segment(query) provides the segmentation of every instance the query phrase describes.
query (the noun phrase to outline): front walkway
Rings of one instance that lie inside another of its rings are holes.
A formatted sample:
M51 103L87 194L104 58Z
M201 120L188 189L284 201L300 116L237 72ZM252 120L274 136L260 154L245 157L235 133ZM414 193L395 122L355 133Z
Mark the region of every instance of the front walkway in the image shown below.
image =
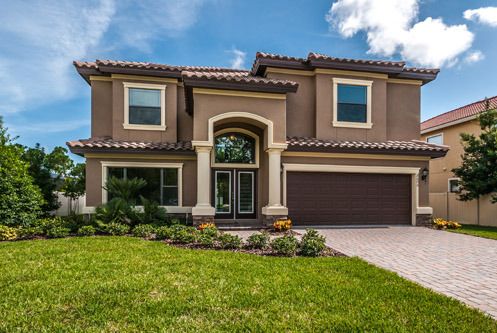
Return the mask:
M497 241L493 240L418 227L352 228L327 228L318 230L327 238L327 245L349 256L357 256L373 264L395 272L408 279L486 312L497 320Z

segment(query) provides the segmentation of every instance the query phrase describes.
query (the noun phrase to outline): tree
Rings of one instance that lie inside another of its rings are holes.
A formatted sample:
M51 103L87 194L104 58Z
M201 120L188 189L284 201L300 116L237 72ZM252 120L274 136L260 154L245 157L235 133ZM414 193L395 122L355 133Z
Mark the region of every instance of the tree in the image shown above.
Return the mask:
M19 146L13 143L15 139L9 135L7 129L3 125L3 120L0 116L0 224L12 226L28 226L36 220L41 212L40 206L45 203L38 187L33 184L33 180L28 171L28 164L22 158L23 151Z
M478 118L481 130L481 134L478 136L466 133L461 133L461 139L464 149L464 153L462 156L462 164L458 167L452 170L455 175L461 179L460 185L461 191L458 198L463 201L467 201L477 199L481 196L491 194L492 203L497 202L497 164L497 110L490 110L488 99L486 102L486 110L480 114Z
M64 184L64 180L72 170L74 164L67 154L67 149L60 147L55 147L50 153L46 153L45 149L37 143L34 148L28 147L22 147L23 151L22 158L27 162L29 166L28 170L33 179L34 183L39 187L44 198L45 203L41 207L43 212L47 214L52 211L58 209L60 206L56 192L62 188Z
M72 207L72 202L76 200L85 193L85 183L86 179L85 164L83 163L78 163L73 167L68 175L64 179L64 184L61 190L65 197L69 198L69 210L72 215L77 207Z

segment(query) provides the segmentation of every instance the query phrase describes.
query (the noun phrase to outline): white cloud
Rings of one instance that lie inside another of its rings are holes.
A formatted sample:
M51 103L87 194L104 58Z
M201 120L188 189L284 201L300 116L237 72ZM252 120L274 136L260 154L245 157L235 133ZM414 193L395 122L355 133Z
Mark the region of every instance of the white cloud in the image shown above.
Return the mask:
M4 3L0 12L0 44L0 87L0 114L10 113L29 109L44 104L70 98L82 93L77 90L83 83L74 70L71 61L76 60L99 57L111 50L134 48L142 52L150 51L150 41L180 36L182 32L191 27L197 20L201 6L208 0L194 0L188 1L172 0L156 1L150 0L137 2L129 0L65 0L53 1L34 0L30 1L13 1Z
M56 3L41 1L37 1L30 3L12 2L2 8L0 15L0 41L4 46L0 52L0 113L6 113L71 95L72 91L71 76L72 60L84 57L90 48L96 46L109 24L115 8L111 0L104 0L77 4L67 1Z
M465 62L468 63L475 63L480 61L484 59L485 57L485 56L481 51L477 50L476 51L470 52L465 58Z
M244 52L235 48L229 51L229 53L231 53L233 57L230 61L230 64L231 68L236 69L241 69L245 68L246 52Z
M497 7L482 7L482 8L466 10L463 14L464 18L468 20L474 21L494 27L497 27Z
M390 57L398 53L407 61L417 65L435 67L450 66L456 63L459 55L465 52L471 47L474 37L465 25L446 25L441 18L427 18L423 21L415 23L419 10L419 0L385 0L381 1L369 0L339 0L334 3L326 16L326 20L346 39L352 37L361 31L366 32L369 49L369 53Z

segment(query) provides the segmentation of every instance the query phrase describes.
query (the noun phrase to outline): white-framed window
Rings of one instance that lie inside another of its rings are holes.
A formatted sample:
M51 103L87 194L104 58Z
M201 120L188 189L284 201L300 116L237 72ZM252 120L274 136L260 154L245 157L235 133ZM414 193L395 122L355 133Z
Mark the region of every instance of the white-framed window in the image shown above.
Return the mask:
M460 178L449 178L448 181L448 192L451 193L458 193L461 191L460 184Z
M372 110L372 81L338 78L333 78L333 126L338 127L363 128L368 129L372 128L372 118L371 114Z
M439 134L432 135L427 137L426 140L427 143L431 143L436 144L443 145L443 133L437 133Z
M147 199L157 202L162 206L171 207L182 207L182 175L183 163L152 163L130 162L101 162L102 166L102 202L104 203L112 199L109 194L105 189L105 185L110 177L125 178L123 179L139 178L144 179L147 183L145 187L141 189L137 196L141 195Z
M124 129L151 130L166 130L165 91L166 85L137 83L124 82L124 123L123 125Z

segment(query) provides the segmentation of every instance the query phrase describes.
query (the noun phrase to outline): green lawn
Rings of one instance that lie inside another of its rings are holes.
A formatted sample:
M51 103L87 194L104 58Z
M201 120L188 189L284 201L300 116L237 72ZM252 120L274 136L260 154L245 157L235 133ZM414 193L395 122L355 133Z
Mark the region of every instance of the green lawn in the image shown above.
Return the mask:
M497 227L493 227L476 225L468 225L464 224L460 229L454 229L456 230L447 229L452 232L453 232L466 234L485 238L493 239L497 240Z
M454 300L434 293L384 270L375 267L355 258L336 257L318 258L288 258L266 257L229 252L181 249L168 246L163 243L125 237L94 237L0 243L0 332L20 331L25 332L78 332L199 331L257 332L266 331L319 331L490 332L497 332L497 323L478 311L469 308Z

